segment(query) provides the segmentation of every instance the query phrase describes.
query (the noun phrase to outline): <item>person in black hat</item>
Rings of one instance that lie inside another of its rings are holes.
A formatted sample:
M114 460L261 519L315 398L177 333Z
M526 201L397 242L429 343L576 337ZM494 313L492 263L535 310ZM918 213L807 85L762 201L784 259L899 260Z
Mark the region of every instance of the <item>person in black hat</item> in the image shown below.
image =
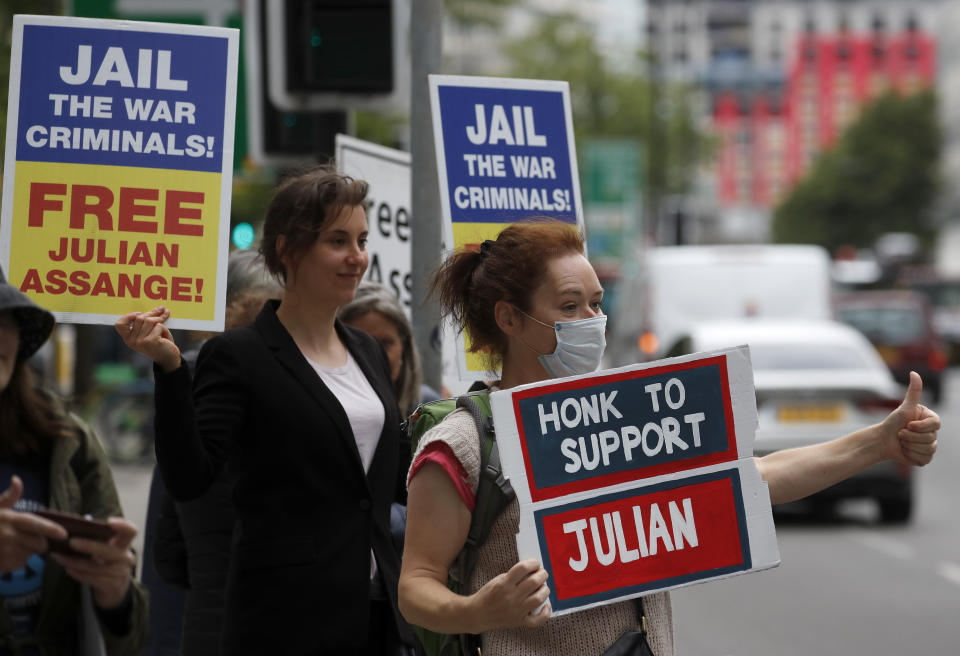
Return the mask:
M137 531L133 525L122 519L119 499L105 455L96 437L79 419L65 412L52 395L36 387L26 362L48 338L55 323L53 315L7 283L0 281L0 481L11 481L0 500L0 654L74 654L100 631L107 654L136 654L146 633L147 597L142 587L133 580L134 555L129 546ZM76 554L68 556L48 551L52 541L69 538L62 526L32 513L41 509L105 518L115 534L106 543L71 537L69 544ZM88 626L78 623L82 603L81 583L90 587L94 611Z

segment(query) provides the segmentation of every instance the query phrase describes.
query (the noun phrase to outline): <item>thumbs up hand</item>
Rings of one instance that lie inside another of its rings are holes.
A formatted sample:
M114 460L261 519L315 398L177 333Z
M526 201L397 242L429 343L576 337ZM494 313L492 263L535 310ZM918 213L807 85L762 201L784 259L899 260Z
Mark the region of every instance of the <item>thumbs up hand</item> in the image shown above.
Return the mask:
M12 509L23 493L23 484L19 477L13 475L9 488L0 495L0 572L7 573L23 567L32 555L47 552L47 539L66 539L67 533L62 527L55 523L29 513L17 511Z
M922 390L922 380L916 372L911 372L909 386L904 399L900 406L887 417L881 425L881 432L885 457L907 465L922 466L931 461L937 448L937 438L941 424L939 416L930 409L919 403Z

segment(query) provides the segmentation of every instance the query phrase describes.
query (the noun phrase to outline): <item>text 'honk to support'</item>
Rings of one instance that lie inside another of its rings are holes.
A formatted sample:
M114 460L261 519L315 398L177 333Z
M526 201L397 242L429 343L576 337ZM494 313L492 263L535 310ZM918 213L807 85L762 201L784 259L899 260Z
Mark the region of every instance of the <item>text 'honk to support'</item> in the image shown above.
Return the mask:
M592 471L600 467L609 467L614 458L629 464L638 453L648 458L655 457L662 453L669 455L702 446L700 425L707 417L703 411L685 413L679 417L669 415L652 419L640 425L622 424L575 437L564 437L559 444L564 463L564 472L574 474L582 470ZM551 432L605 424L625 416L613 405L619 390L584 396L569 397L560 402L552 401L547 408L543 403L537 404L541 436L546 436ZM656 414L663 404L671 410L678 410L685 404L685 389L680 379L672 378L664 384L657 382L646 385L643 390L650 396L650 409Z

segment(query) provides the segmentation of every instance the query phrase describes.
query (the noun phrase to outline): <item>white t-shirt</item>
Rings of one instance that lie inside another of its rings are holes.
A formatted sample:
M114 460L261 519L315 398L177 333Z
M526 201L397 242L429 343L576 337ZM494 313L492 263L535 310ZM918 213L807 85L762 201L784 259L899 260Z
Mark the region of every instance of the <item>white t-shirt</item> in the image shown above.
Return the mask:
M369 470L385 421L385 410L379 398L353 357L348 350L346 363L339 367L330 367L308 360L320 377L342 406L348 418L365 472Z

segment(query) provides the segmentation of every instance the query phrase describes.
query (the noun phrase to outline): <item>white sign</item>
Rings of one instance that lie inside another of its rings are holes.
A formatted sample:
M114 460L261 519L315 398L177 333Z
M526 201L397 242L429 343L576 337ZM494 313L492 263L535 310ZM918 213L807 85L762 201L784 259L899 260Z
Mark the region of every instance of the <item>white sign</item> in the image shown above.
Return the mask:
M780 562L767 485L761 478L752 455L757 414L749 352L745 346L522 386L491 394L491 402L503 470L515 490L520 507L518 550L520 558L537 558L549 574L551 608L558 615L701 582L774 567Z

